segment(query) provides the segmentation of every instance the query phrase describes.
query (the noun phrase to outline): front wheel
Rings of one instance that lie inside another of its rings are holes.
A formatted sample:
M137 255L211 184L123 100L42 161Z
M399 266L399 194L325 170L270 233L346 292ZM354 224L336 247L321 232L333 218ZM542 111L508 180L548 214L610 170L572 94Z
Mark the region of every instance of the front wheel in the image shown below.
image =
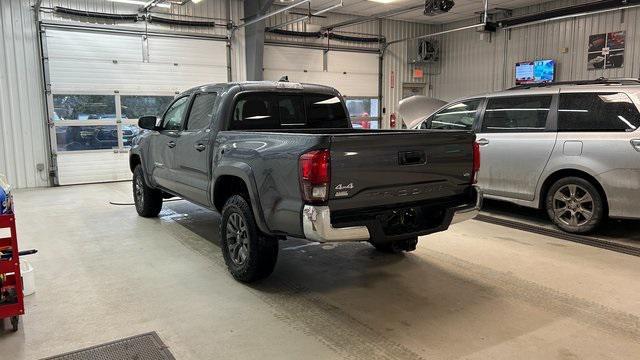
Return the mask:
M137 213L143 217L157 217L162 209L163 201L163 196L162 191L150 187L146 184L141 164L134 169L133 176L133 181L132 181L134 201Z
M602 221L604 217L604 207L603 200L599 192L592 183L584 179L576 177L568 177L559 180L551 186L547 195L546 202L546 209L549 217L558 227L565 231L572 233L587 233L593 231Z
M220 241L224 259L229 271L236 280L247 283L253 282L267 277L272 273L277 261L278 251L278 239L261 233L256 225L251 208L247 201L241 195L234 195L227 201L222 210L222 220L220 226Z

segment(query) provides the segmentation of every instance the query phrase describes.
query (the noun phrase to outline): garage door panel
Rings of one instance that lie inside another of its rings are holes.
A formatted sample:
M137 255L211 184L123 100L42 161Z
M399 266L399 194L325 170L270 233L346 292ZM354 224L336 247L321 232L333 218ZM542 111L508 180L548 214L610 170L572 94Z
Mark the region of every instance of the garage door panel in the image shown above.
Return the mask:
M272 70L309 71L323 71L323 51L321 50L274 46L265 46L264 51L264 68Z
M149 62L154 63L167 63L183 65L216 65L226 67L226 44L220 41L177 38L169 38L149 37L148 41L149 53Z
M320 84L335 87L344 95L352 97L378 97L378 71L379 67L377 54L349 52L330 51L327 56L327 71L323 71L323 50L275 46L265 46L264 71L264 79L276 81L286 74L290 81Z
M328 64L330 68L336 67L345 72L352 73L373 74L377 76L379 69L379 59L377 54L332 51L328 53Z
M65 58L81 60L93 59L95 60L142 61L143 56L142 49L142 35L136 35L110 34L103 33L76 31L56 30L48 29L46 33L48 56L51 58Z
M60 185L114 181L130 180L132 176L131 172L128 166L128 154L124 153L117 153L111 152L84 152L78 153L68 152L57 154L58 177L58 181Z

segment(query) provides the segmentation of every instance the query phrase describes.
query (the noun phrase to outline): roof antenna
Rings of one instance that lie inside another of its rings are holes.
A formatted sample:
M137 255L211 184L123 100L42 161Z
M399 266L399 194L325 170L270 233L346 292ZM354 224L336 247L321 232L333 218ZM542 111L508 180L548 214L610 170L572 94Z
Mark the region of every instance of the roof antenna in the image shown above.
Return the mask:
M288 76L284 75L286 76L282 76L278 81L279 82L289 82Z

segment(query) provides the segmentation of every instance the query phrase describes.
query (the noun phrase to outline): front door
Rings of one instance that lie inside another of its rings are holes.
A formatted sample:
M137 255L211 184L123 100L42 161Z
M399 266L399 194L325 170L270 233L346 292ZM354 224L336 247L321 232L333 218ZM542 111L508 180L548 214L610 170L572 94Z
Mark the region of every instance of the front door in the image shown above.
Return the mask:
M185 96L175 100L165 113L161 123L161 130L155 133L150 137L151 177L156 184L166 189L176 191L175 186L175 150L184 119L184 115L188 104L189 96Z
M188 199L203 205L209 205L209 183L210 179L209 172L213 150L213 144L212 140L215 133L210 129L214 118L214 107L216 99L216 93L199 93L195 95L187 117L186 124L177 141L177 145L175 149L175 170L176 191Z
M481 168L478 174L478 184L486 194L533 201L537 184L554 148L557 132L549 131L550 117L553 94L546 95L495 97L488 100L477 139L480 146L481 162Z

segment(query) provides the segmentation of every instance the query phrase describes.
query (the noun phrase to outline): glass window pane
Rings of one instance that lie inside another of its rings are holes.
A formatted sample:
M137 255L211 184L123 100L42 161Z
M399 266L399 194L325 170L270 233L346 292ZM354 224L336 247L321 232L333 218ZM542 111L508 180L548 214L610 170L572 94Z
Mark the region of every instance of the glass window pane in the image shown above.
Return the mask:
M560 100L558 118L558 131L633 131L640 126L640 115L636 106L626 94L622 93L579 93L574 94L560 94Z
M281 126L286 128L297 127L306 127L307 125L305 113L303 97L302 96L286 95L280 95L278 98L278 104Z
M458 130L471 130L475 121L477 110L481 102L481 99L475 99L454 104L442 110L431 117L424 123L424 128L429 129Z
M341 101L340 98L331 95L317 94L305 94L306 111L308 119L308 123L311 128L344 128L348 127L348 119Z
M193 102L187 123L187 130L196 130L208 128L213 118L214 105L217 94L215 93L205 93L203 94L197 94Z
M121 98L121 110L123 119L137 119L143 116L155 115L156 116L161 116L174 98L173 96L135 96L123 95Z
M117 126L99 126L55 126L56 131L57 147L58 151L72 151L89 150L112 149L118 147Z
M378 98L350 98L345 100L352 124L354 128L376 129L379 128L378 107Z
M520 96L518 97L502 97L489 99L482 124L482 132L527 132L544 131L546 127L546 123L552 99L552 96Z
M179 99L174 102L166 113L164 117L162 126L164 130L181 130L182 126L183 116L187 106L189 96L186 96Z
M53 95L54 111L54 120L112 120L116 118L115 100L115 96L111 95Z
M262 93L250 93L242 96L236 103L233 114L233 121L230 128L234 130L253 129L275 129L279 128L279 118L278 109L275 105L274 95Z

